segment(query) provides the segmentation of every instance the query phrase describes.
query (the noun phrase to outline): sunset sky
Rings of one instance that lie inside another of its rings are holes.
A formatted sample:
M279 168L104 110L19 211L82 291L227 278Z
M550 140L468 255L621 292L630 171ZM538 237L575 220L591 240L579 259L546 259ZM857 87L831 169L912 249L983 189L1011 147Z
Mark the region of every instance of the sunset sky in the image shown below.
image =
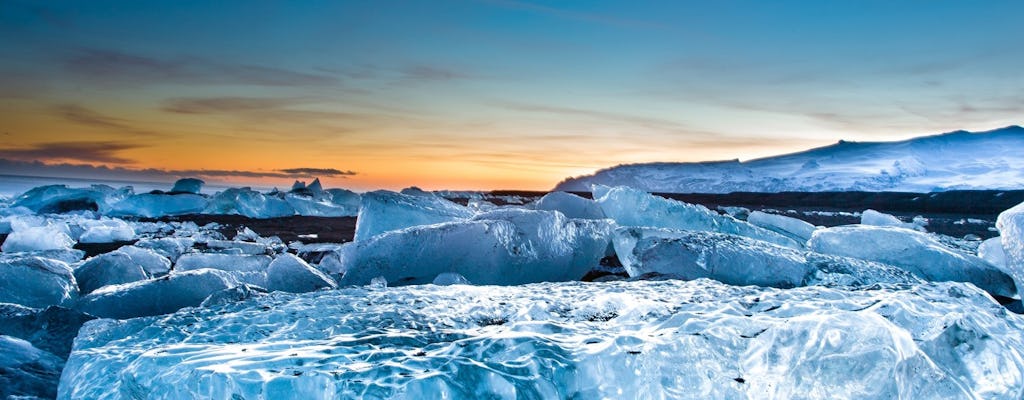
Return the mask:
M458 0L406 1L0 1L0 157L11 173L47 175L56 169L18 161L106 166L128 176L132 170L153 169L235 182L286 183L297 177L320 176L326 185L361 190L415 185L428 189L549 189L562 179L622 163L756 158L848 140L894 140L960 129L983 130L1024 122L1024 1L731 1L693 2Z

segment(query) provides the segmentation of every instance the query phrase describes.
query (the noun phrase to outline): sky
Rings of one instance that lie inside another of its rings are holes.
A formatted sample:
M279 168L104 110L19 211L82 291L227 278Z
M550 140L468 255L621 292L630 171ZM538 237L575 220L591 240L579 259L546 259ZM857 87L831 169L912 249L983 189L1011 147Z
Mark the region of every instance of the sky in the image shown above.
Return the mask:
M838 140L885 141L958 130L988 130L1024 121L1024 23L1024 1L522 1L518 0L344 1L40 1L0 0L0 174L159 177L190 176L268 186L319 176L326 186L365 190L417 186L427 189L549 189L562 179L620 164L665 161L745 160L830 144Z

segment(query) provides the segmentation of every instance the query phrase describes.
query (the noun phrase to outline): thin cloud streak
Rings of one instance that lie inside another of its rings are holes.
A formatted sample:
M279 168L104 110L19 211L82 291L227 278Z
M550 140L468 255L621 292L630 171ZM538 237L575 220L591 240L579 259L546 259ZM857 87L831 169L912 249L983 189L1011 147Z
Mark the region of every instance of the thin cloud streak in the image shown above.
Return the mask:
M103 165L93 165L69 163L46 163L39 161L31 161L6 158L0 158L0 165L5 173L30 176L93 177L99 177L109 179L132 180L171 180L184 177L219 178L254 178L289 179L323 177L342 179L357 175L354 171L329 168L300 167L266 171L238 170L204 169L163 169L149 168L143 169Z
M121 151L140 148L145 146L118 142L53 142L39 144L28 147L20 148L0 149L0 157L15 160L25 161L38 160L74 160L82 162L89 162L113 164L127 164L133 161L115 154Z

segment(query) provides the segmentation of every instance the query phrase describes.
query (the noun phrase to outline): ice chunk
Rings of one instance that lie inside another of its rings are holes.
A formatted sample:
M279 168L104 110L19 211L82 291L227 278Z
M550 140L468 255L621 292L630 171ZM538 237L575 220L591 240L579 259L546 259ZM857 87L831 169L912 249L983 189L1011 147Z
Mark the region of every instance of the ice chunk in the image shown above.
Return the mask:
M92 221L82 228L86 229L79 238L78 241L82 243L105 243L131 241L135 238L136 233L133 228L124 221L119 219L109 219L105 218L97 221Z
M272 260L271 256L263 255L225 254L219 253L189 253L180 257L174 265L174 271L186 271L206 268L210 268L229 272L240 281L249 284L262 287L267 287L267 269Z
M210 201L203 213L216 214L242 215L252 218L275 218L294 215L296 210L284 200L275 196L265 195L245 187L243 188L231 188L216 194Z
M266 295L268 291L260 287L246 284L241 284L236 286L216 292L207 297L201 304L200 307L212 307L221 305L234 303L252 298Z
M31 343L21 339L0 335L0 398L9 399L32 398L55 398L62 370L65 362L53 354L35 348Z
M8 303L0 303L0 334L19 338L31 342L35 347L66 359L70 353L73 341L83 323L96 318L78 311L58 306L52 306L41 309L30 308Z
M181 255L189 251L195 245L195 239L187 237L166 237L164 238L147 238L139 240L134 246L145 249L150 249L163 256L168 258L172 262L176 261Z
M356 241L365 240L376 235L386 232L421 225L426 225L472 218L473 213L467 208L429 193L415 196L387 191L374 191L362 195L360 208L357 220L355 236Z
M90 258L73 270L81 294L87 294L105 285L128 283L147 279L150 277L142 267L142 266L135 262L129 254L119 251L114 251Z
M588 199L566 192L551 192L544 196L535 203L535 209L542 210L552 210L561 212L570 218L591 219L604 219L605 215L598 204L592 200Z
M432 282L435 285L441 285L445 286L450 285L465 285L472 284L465 277L461 275L456 273L446 272L438 275Z
M317 270L301 259L289 253L285 253L280 255L272 261L267 269L267 289L297 293L308 292L327 287L336 289L337 285L332 278Z
M442 286L426 285L376 289L363 287L300 294L276 293L218 307L186 309L165 318L87 322L63 373L59 398L125 398L142 393L171 398L261 398L273 390L287 387L286 398L541 398L545 399L652 398L888 398L897 399L1022 398L1024 385L1024 319L1008 313L983 292L970 285L949 282L908 285L880 285L852 290L816 286L782 290L752 286L740 287L702 280L686 281L534 284L504 287Z
M134 246L123 246L116 251L127 255L131 258L132 262L138 265L150 276L161 276L167 274L170 270L172 262L169 259L153 250Z
M357 214L360 206L361 196L357 193L344 189L334 189L329 189L324 192L329 195L332 203L338 206L344 207L350 211L353 216Z
M616 229L613 242L620 261L631 277L640 277L650 274L675 276L684 279L711 278L731 285L753 285L783 288L812 285L848 286L881 283L913 283L921 282L908 272L892 266L846 257L833 256L798 250L740 236L710 232L680 231L652 228L622 227Z
M258 243L238 241L218 240L207 240L205 243L208 248L219 250L234 250L241 254L254 255L268 255L273 254L277 251L273 247L263 243Z
M78 304L78 309L87 313L104 318L117 318L121 319L166 314L185 307L199 306L212 293L241 284L228 272L206 268L181 272L174 272L167 276L126 284L105 286L81 298Z
M803 245L788 237L731 217L714 212L703 206L672 200L649 194L639 190L626 187L618 187L612 188L595 185L594 197L606 215L621 226L632 226L716 232L735 234L794 248L802 248Z
M748 213L747 222L784 235L803 243L809 240L814 231L817 227L809 223L799 219L775 214L770 214L759 211L753 211Z
M299 215L310 216L338 217L345 216L355 216L358 212L358 208L352 208L345 205L339 205L333 202L328 198L317 198L290 193L285 195L285 200Z
M4 252L24 252L54 250L69 250L75 243L73 239L68 235L66 226L61 224L57 225L31 226L16 226L13 232L8 235L0 248Z
M175 215L194 214L201 213L208 205L208 199L200 195L192 194L166 194L146 193L131 196L115 204L109 214L115 216L135 216L153 218Z
M0 253L0 261L25 258L26 257L38 257L55 260L70 264L75 263L82 260L86 254L84 251L75 249L63 249L59 250L50 250L23 252L7 253Z
M458 273L475 284L490 284L511 285L532 282L578 280L604 256L609 244L610 224L605 220L588 220L568 219L559 212L518 209L501 209L480 214L471 220L410 228L347 244L341 248L339 258L344 275L340 283L344 285L366 285L374 278L382 276L394 285L428 284L439 274L447 272Z
M1014 278L1018 285L1024 285L1024 202L999 214L996 225L997 229L999 230L1003 249L1005 254L1007 269Z
M1003 270L1012 275L1012 272L1007 267L1006 255L1002 246L1002 237L993 237L982 242L977 251L978 257Z
M927 234L903 228L860 225L851 225L816 230L808 244L809 248L817 252L852 257L889 264L903 268L926 280L968 282L972 283L994 295L1006 297L1017 297L1017 292L1012 277L978 257L955 252L933 239Z
M176 181L173 186L171 190L172 193L184 193L199 194L205 182L202 180L194 178L183 178Z
M41 308L51 305L72 306L78 297L79 291L72 269L64 262L56 260L38 257L27 256L25 257L8 257L0 260L0 302L13 303L36 308Z
M117 189L104 185L94 185L89 188L70 188L65 185L49 185L34 188L15 198L11 207L25 207L37 213L62 213L79 210L91 210L103 213L109 211L113 204L132 194L132 189L128 187Z
M907 223L903 222L898 218L890 214L882 213L872 209L867 209L861 213L861 225L880 226L891 226L924 231L923 225L927 225L927 221L922 218L921 219L915 218L915 222Z

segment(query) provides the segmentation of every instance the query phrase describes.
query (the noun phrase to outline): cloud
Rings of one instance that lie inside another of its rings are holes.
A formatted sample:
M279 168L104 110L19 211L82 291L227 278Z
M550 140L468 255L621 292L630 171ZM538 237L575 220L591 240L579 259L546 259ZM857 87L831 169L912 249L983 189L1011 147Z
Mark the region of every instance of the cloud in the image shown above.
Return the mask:
M90 109L77 104L62 104L54 107L54 112L59 116L69 121L82 125L95 127L139 135L152 136L158 136L159 134L149 131L133 127L129 122L123 119L107 116Z
M177 98L167 100L162 108L163 111L184 114L207 114L261 111L276 109L282 109L296 103L294 99L278 98L231 97L230 97L211 97L207 98Z
M65 60L64 65L71 72L94 79L111 82L202 84L237 84L263 86L288 86L301 87L335 85L339 83L336 77L328 75L309 73L258 65L231 64L198 57L159 58L102 49L81 49Z
M643 116L622 113L557 106L499 101L500 102L492 102L492 105L509 110L525 112L575 116L648 128L654 130L662 131L666 133L681 133L694 134L717 135L713 133L699 130L685 123L665 119Z
M117 156L117 152L143 147L139 145L119 142L53 142L44 143L22 148L0 149L0 157L15 160L74 160L82 162L91 162L113 164L125 164L133 162L131 160Z
M402 71L406 78L419 81L447 81L459 79L467 79L473 77L468 74L450 69L426 65L418 64L408 66L402 69Z
M265 178L288 179L320 177L343 178L356 175L356 172L331 168L300 167L265 171L208 169L141 169L102 165L97 166L71 163L47 163L10 158L4 153L0 153L0 168L8 174L32 176L49 176L71 178L105 179L135 181L170 181L183 177L220 178Z

